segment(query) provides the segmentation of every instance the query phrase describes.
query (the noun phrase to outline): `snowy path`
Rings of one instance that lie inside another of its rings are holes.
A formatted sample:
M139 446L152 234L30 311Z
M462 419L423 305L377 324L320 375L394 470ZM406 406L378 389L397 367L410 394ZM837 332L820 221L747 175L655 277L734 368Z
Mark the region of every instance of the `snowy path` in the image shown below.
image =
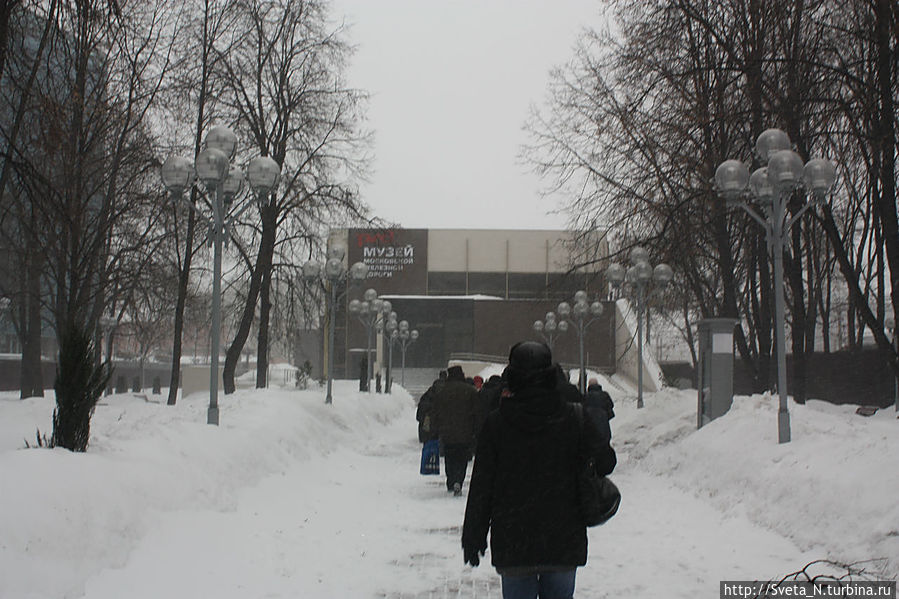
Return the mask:
M346 448L290 466L286 471L240 493L234 512L194 509L160 515L159 524L137 544L123 569L105 570L86 582L86 599L183 597L250 598L388 598L393 599L461 597L500 598L499 579L487 558L477 570L463 565L459 540L465 501L447 495L442 478L418 476L419 447L411 417L387 425L375 446ZM624 495L621 512L607 525L590 530L590 556L587 567L578 571L577 597L659 596L676 597L716 596L719 580L767 578L800 567L818 556L804 555L792 543L737 516L725 517L704 501L672 488L666 481L621 465L613 477Z

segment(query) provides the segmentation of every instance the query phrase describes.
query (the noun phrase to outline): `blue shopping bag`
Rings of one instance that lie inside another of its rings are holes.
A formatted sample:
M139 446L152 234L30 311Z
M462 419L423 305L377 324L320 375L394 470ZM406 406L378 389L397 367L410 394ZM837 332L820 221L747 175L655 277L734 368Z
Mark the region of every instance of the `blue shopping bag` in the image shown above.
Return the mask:
M420 471L422 475L440 475L439 448L439 441L435 439L427 441L423 444Z

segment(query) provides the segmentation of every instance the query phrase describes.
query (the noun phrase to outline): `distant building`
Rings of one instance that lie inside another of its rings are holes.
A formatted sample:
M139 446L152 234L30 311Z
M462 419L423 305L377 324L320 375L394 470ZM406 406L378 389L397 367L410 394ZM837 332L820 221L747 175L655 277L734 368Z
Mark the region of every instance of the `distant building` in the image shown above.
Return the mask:
M504 360L511 345L519 340L542 339L532 326L562 301L572 302L575 291L585 289L592 301L606 299L606 287L601 274L606 265L608 249L604 239L595 236L589 244L578 244L569 231L543 230L395 229L343 229L331 231L328 246L341 245L346 248L346 266L362 260L370 268L366 284L350 289L338 308L335 348L335 376L357 377L367 342L365 328L347 309L347 304L370 288L390 301L400 320L407 320L421 335L407 353L406 367L442 368L451 357L486 355ZM611 303L606 303L607 309L591 326L585 344L587 363L596 370L614 371L614 310ZM555 359L570 366L579 362L578 336L573 328L559 336L554 347ZM378 364L386 359L383 343L378 343Z

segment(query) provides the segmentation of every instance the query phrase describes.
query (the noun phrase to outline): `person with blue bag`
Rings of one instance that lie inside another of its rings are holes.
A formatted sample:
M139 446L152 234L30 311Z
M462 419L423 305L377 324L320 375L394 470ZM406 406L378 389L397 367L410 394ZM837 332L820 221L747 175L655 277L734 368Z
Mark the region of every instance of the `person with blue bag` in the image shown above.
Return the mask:
M440 475L440 470L439 457L440 459L439 439L433 417L434 402L437 394L445 382L446 372L440 371L438 379L434 381L430 388L423 393L419 400L416 412L416 419L418 423L418 433L419 441L423 444L422 451L420 473L424 475Z

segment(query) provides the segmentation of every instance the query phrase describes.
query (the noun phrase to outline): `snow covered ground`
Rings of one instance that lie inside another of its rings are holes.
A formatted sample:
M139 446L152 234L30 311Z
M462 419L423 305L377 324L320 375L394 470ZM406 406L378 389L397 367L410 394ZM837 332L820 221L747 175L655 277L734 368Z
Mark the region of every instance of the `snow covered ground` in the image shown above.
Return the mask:
M206 395L191 395L172 408L164 404L165 395L141 399L130 394L105 397L94 416L88 453L23 448L38 429L50 433L53 398L19 400L9 393L0 398L0 599L57 598L382 598L500 597L499 579L486 559L477 570L463 565L459 537L465 501L447 494L441 477L421 477L413 398L396 386L393 395L359 394L356 382L336 381L333 406L324 405L324 390L244 390L222 399L221 427L205 425ZM606 381L617 405L612 434L620 463L612 477L624 494L621 512L605 526L591 529L589 564L578 572L577 597L715 597L720 580L766 580L784 577L818 558L864 565L874 578L895 579L899 573L899 421L891 408L866 419L854 414L854 407L813 403L792 407L793 441L783 446L776 443L776 397L737 397L731 413L696 432L695 392L668 390L645 396L646 408L637 411L632 393L619 381Z

